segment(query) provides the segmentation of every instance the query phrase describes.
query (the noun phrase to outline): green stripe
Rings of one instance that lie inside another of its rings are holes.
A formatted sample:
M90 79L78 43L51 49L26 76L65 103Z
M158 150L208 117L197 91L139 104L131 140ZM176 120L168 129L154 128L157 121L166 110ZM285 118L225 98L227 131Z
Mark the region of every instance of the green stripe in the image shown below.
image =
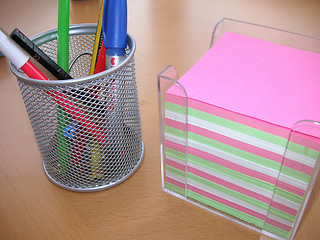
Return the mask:
M266 190L273 192L275 187L273 184L246 175L230 169L196 156L189 154L188 157L189 161L200 166L202 166L225 175L231 177L240 181L248 183ZM287 191L282 189L276 189L274 194L289 200L290 201L300 204L302 203L302 197L296 194ZM165 153L168 155L172 156L181 160L185 160L185 154L175 150L168 148L167 147Z
M282 211L273 207L270 207L269 213L279 217L288 221L293 222L295 221L295 218L296 216L290 214Z
M173 173L173 174L184 178L184 180L186 176L185 171L183 171L181 170L168 165L166 165L166 170L169 172Z
M259 207L267 210L269 208L269 204L260 201L250 197L244 195L240 193L236 194L233 194L234 191L212 182L195 175L189 173L187 177L202 184L225 193L232 196L242 200ZM278 216L284 219L292 222L295 220L295 216L292 215L272 207L270 209L270 213L274 215ZM166 170L178 176L185 178L185 172L168 165L167 164L166 169Z
M276 188L274 194L274 195L282 197L288 200L301 205L303 200L303 197L300 196L287 191L282 189Z
M226 152L238 157L258 164L275 170L279 170L281 165L281 164L272 160L239 149L212 139L193 133L189 132L189 139L219 150ZM310 175L304 173L294 169L284 166L283 165L281 172L284 174L308 183L310 180ZM180 130L172 127L166 126L166 132L175 136L185 139L185 131Z
M287 144L287 139L282 138L266 132L246 126L242 124L235 122L207 113L194 109L189 108L189 114L194 117L225 127L234 130L260 139L283 147Z
M300 154L304 156L306 156L314 160L315 162L318 159L319 155L319 151L309 148L305 146L301 145L291 142L289 142L287 148L289 150L296 153ZM306 141L311 142L310 140L306 140Z
M179 187L175 185L168 182L166 182L165 185L165 187L169 190L179 194L180 195L184 196L185 194L185 189Z
M165 128L165 133L168 133L181 138L185 139L186 137L187 136L185 131L177 129L178 128L171 127L166 125Z
M274 185L270 183L255 178L238 172L209 161L206 160L193 155L188 155L189 156L188 158L190 162L194 163L207 168L223 174L225 175L233 178L253 185L264 189L273 192L274 190Z
M311 177L310 175L304 173L294 169L290 168L286 166L282 166L281 170L281 174L283 174L291 177L302 181L306 183L308 183L310 181Z
M192 198L205 204L212 207L232 215L246 221L254 224L260 227L264 226L263 225L263 221L241 211L237 210L225 205L213 200L196 193L192 192L193 191L188 190L188 197ZM168 182L165 183L166 188L179 194L183 196L185 195L185 189L179 187L175 185ZM181 170L175 169L171 167L170 166L167 170L181 176L182 172Z
M215 189L219 191L234 197L241 200L249 203L259 207L266 210L269 208L269 204L265 203L253 198L247 196L238 192L222 186L218 184L190 173L188 173L188 179L190 179L207 186L213 189ZM166 168L167 171L173 174L184 178L186 177L185 172L171 166L167 165Z
M267 210L269 209L269 204L263 202L243 194L236 191L228 188L216 183L210 181L206 179L200 177L196 175L189 173L188 174L188 178L197 182L201 184L209 187L216 190L233 197L250 204L258 207L262 209Z
M189 133L189 139L194 141L209 146L207 147L215 148L222 151L226 152L238 157L258 164L275 170L279 170L280 168L280 163L274 161L242 150L220 142L200 135L190 132ZM180 130L172 127L166 126L166 132L175 136L178 137L185 139L185 131Z
M217 209L226 213L234 216L247 222L254 224L259 227L263 228L263 221L252 216L232 208L201 195L188 190L188 197L192 198L197 201L199 201L209 206ZM188 174L188 177L193 180L228 194L228 193L222 189L225 188L200 177L193 174ZM270 207L270 214L278 216L284 219L292 222L295 220L295 216L293 216L280 210ZM266 224L265 230L273 233L283 237L287 237L287 232L276 227ZM179 187L166 181L166 188L179 194L184 196L185 192L185 189ZM268 204L263 203L263 206L257 204L253 201L246 201L250 197L245 198L239 197L240 193L238 195L230 194L231 190L230 189L229 195L233 196L262 208L264 209L268 209ZM185 177L185 172L170 166L166 166L166 170L172 173L181 177Z
M166 147L165 148L165 154L179 159L185 161L186 157L186 154L176 150Z
M246 126L242 124L235 122L201 111L192 108L188 108L189 115L199 119L207 121L239 132L274 144L285 148L287 143L287 139L250 127ZM319 152L301 145L291 142L288 147L289 150L296 153L307 156L311 158L316 160L319 156ZM181 114L185 114L185 107L169 102L166 103L166 108L177 113ZM289 129L288 132L289 134Z
M264 227L263 228L264 230L274 234L276 235L284 238L287 239L289 238L291 230L290 232L288 232L282 229L276 227L272 225L266 223Z
M255 137L275 144L281 146L285 146L287 141L287 140L269 133L250 127L244 125L239 123L235 122L201 111L192 108L188 108L188 112L190 116L204 120L224 127ZM176 113L185 114L185 107L183 107L179 105L173 103L167 102L165 107L169 110L176 112Z
M200 135L192 133L189 133L189 138L195 141L206 145L210 147L215 148L222 151L233 155L251 162L257 163L258 164L275 170L279 170L280 168L280 163L274 161L245 151L239 149L212 139L204 137Z
M245 221L249 223L251 223L259 227L263 227L264 223L264 221L238 210L225 205L211 199L203 196L199 194L189 190L188 193L188 197L195 199L195 200L205 204L219 210L236 217Z
M171 111L173 111L177 113L185 115L186 113L186 107L184 107L180 105L175 104L167 101L165 104L165 108Z

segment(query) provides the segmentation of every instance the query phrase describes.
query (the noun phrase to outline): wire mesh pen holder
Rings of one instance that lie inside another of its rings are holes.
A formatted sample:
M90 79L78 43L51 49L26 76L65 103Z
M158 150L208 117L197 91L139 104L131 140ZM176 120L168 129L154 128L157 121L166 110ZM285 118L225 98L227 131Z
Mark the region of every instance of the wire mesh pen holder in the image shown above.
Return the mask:
M31 79L18 70L10 63L10 69L16 76L29 117L42 157L42 162L45 173L52 182L65 189L82 192L103 190L121 183L133 174L141 164L144 152L144 146L142 141L139 109L135 73L134 53L135 49L134 39L128 34L126 59L119 65L114 68L89 76L90 65L96 30L96 24L81 24L70 26L69 50L70 74L74 79L45 81ZM32 40L50 57L56 61L57 37L57 28L35 36Z

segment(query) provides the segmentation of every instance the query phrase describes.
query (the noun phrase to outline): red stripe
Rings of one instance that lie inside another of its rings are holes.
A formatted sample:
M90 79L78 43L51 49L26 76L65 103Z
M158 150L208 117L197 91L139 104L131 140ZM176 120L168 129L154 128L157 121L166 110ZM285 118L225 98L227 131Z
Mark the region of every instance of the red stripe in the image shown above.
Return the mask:
M265 220L266 216L253 210L247 208L238 204L232 202L220 197L205 191L195 187L191 185L188 185L188 190L190 190L201 195L213 200L230 207L234 209L238 210L249 215L257 218L263 220Z
M168 182L181 188L185 189L185 184L178 181L167 176L166 177L166 182Z
M281 229L286 231L288 232L293 228L291 227L286 225L275 220L268 218L267 217L266 223L274 226Z
M208 153L207 153L191 147L188 147L188 153L189 153L195 156L202 158L219 165L243 174L265 181L269 183L274 184L276 183L277 179L273 177L267 175L251 169L232 162L226 160Z

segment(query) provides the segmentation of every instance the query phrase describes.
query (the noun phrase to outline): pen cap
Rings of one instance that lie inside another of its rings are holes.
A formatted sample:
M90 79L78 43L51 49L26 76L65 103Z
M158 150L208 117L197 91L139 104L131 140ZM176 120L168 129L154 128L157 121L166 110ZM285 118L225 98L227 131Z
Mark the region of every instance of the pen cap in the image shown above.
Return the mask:
M8 60L14 64L16 68L20 69L29 59L29 56L20 49L2 30L1 28L0 30L0 50L3 54L5 56L9 59Z
M108 0L107 8L103 15L104 38L106 49L114 48L119 49L126 49L127 31L127 0Z

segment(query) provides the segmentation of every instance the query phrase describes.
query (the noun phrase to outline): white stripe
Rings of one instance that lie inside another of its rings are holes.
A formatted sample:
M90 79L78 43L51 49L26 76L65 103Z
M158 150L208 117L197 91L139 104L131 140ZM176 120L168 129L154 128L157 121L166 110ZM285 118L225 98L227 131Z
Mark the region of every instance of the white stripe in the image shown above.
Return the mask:
M200 171L204 172L208 174L219 178L223 180L252 191L258 194L262 195L271 199L272 195L273 192L266 190L262 188L258 187L246 182L232 178L232 177L226 175L215 171L193 163L192 162L188 162L188 166L192 167ZM184 161L171 156L167 155L167 158L175 162L180 164L185 165L186 162Z
M167 171L166 172L166 176L171 178L183 184L185 184L185 178L182 177L171 172Z
M255 192L258 194L265 196L271 199L273 192L257 187L248 183L237 180L220 173L195 164L190 162L189 161L188 166L192 167L211 175L214 176L218 177L224 180L239 186ZM274 194L272 201L283 205L293 209L297 211L300 209L300 204L291 201L282 197L275 195ZM184 184L186 183L185 178L182 177L174 174L168 171L167 172L167 176L180 182ZM175 162L180 164L185 165L185 161L176 158L171 156L167 155L167 158Z
M202 184L192 180L189 180L188 183L189 184L195 187L205 191L209 193L217 196L224 199L229 201L247 208L262 214L265 215L267 214L267 210L260 208L247 202L243 201L239 199L224 193L220 191L214 189Z
M236 140L267 150L273 152L277 154L284 155L285 150L285 146L280 146L260 139L228 128L197 118L189 115L189 124L191 124L204 129L209 130ZM310 157L294 152L290 150L287 150L286 157L292 160L306 165L312 167L314 167L316 160ZM166 118L174 120L180 122L185 123L185 115L169 110L166 110Z
M195 148L223 159L228 161L239 165L259 172L272 177L277 178L279 171L272 169L267 167L247 160L233 155L231 154L208 146L194 141L193 140L189 140L189 142L188 146ZM165 133L165 138L175 143L181 144L182 141L183 143L183 139L174 135L167 133Z
M268 214L267 217L268 218L274 220L283 224L287 226L292 227L293 223L293 222L286 220L278 216L272 214Z
M257 163L249 161L249 160L242 158L212 147L207 147L209 146L200 143L189 140L189 146L190 146L213 155L228 161L239 165L264 174L276 178L278 174L279 171L272 169Z
M272 201L276 202L291 208L298 211L299 210L301 205L297 203L291 201L285 198L281 197L277 195L274 195Z
M283 155L284 153L285 148L260 139L240 132L215 124L192 116L188 116L188 123L217 133L239 141L241 141L249 144L278 154ZM166 118L185 123L185 115L169 110L166 110Z
M297 162L308 166L313 168L315 164L317 159L314 159L310 157L300 154L294 152L290 150L287 150L285 154L285 157L289 159ZM304 148L307 150L307 147Z
M306 189L308 185L309 184L300 180L284 174L282 173L280 173L279 177L279 181L283 182L296 187L303 190L307 190Z
M203 144L189 140L189 146L190 146L205 152L221 158L228 161L242 166L256 171L275 178L279 178L278 180L280 181L296 187L303 190L306 190L308 183L284 174L279 175L279 171L267 167L256 163L254 163L244 159L222 151L214 148L209 147ZM165 133L165 137L168 141L169 140L178 144L182 144L184 141L184 139L168 133Z

